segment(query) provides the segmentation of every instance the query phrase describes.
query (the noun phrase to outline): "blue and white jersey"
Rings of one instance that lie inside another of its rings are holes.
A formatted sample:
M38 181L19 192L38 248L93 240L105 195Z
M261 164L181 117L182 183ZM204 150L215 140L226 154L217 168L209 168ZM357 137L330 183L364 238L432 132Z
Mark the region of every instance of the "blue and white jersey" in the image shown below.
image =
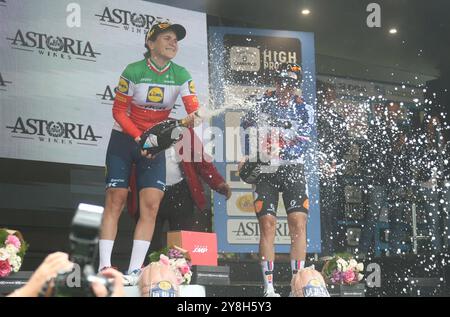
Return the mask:
M245 114L241 120L241 127L245 129L252 127L263 129L274 127L279 128L280 138L279 143L280 147L279 158L282 164L303 163L303 156L307 149L311 139L311 135L314 122L314 110L312 106L305 104L302 98L294 95L286 105L281 104L276 96L275 91L267 91L261 98L257 99L254 107ZM248 155L249 151L249 139L247 135L245 142L245 154Z

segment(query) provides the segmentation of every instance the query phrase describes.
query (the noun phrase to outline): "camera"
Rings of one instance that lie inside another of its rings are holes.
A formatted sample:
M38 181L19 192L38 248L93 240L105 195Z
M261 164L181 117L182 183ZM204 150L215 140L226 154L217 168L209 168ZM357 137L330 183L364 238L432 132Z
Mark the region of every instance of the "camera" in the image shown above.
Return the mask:
M106 288L109 296L113 291L113 285L106 278L96 275L93 267L98 251L98 238L103 212L103 207L81 203L79 204L72 221L70 237L70 260L75 263L74 268L71 272L64 272L56 276L50 295L57 297L94 297L95 295L92 290L91 285L94 281L103 284Z

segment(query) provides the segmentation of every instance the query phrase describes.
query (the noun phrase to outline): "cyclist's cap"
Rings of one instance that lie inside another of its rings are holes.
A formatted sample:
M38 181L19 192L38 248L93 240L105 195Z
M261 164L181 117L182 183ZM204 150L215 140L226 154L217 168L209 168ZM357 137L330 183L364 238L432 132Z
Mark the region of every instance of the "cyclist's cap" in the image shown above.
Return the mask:
M176 35L178 41L182 40L186 35L186 30L182 25L178 24L172 24L168 22L163 22L165 23L160 23L153 25L151 29L147 32L146 37L146 42L149 40L154 41L158 35L159 34L163 32L168 30L172 30Z

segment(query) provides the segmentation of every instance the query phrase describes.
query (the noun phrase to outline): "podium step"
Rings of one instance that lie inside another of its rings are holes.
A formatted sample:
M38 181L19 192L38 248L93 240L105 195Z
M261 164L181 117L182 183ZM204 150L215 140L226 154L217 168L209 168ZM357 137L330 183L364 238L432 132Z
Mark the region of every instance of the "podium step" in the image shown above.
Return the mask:
M232 283L227 286L223 286L209 285L205 286L206 292L206 297L263 297L263 288L262 281L258 282L240 282ZM286 283L275 283L275 288L278 293L283 297L288 297L291 290L290 284Z

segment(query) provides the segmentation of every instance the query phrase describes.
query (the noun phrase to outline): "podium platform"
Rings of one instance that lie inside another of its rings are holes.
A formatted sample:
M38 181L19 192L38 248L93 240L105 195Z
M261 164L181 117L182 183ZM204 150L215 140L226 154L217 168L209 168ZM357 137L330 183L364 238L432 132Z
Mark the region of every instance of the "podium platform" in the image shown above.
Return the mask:
M31 276L33 272L31 271L19 271L19 272L11 274L10 276L4 278L0 278L0 297L8 295L10 293L26 284L26 283Z

